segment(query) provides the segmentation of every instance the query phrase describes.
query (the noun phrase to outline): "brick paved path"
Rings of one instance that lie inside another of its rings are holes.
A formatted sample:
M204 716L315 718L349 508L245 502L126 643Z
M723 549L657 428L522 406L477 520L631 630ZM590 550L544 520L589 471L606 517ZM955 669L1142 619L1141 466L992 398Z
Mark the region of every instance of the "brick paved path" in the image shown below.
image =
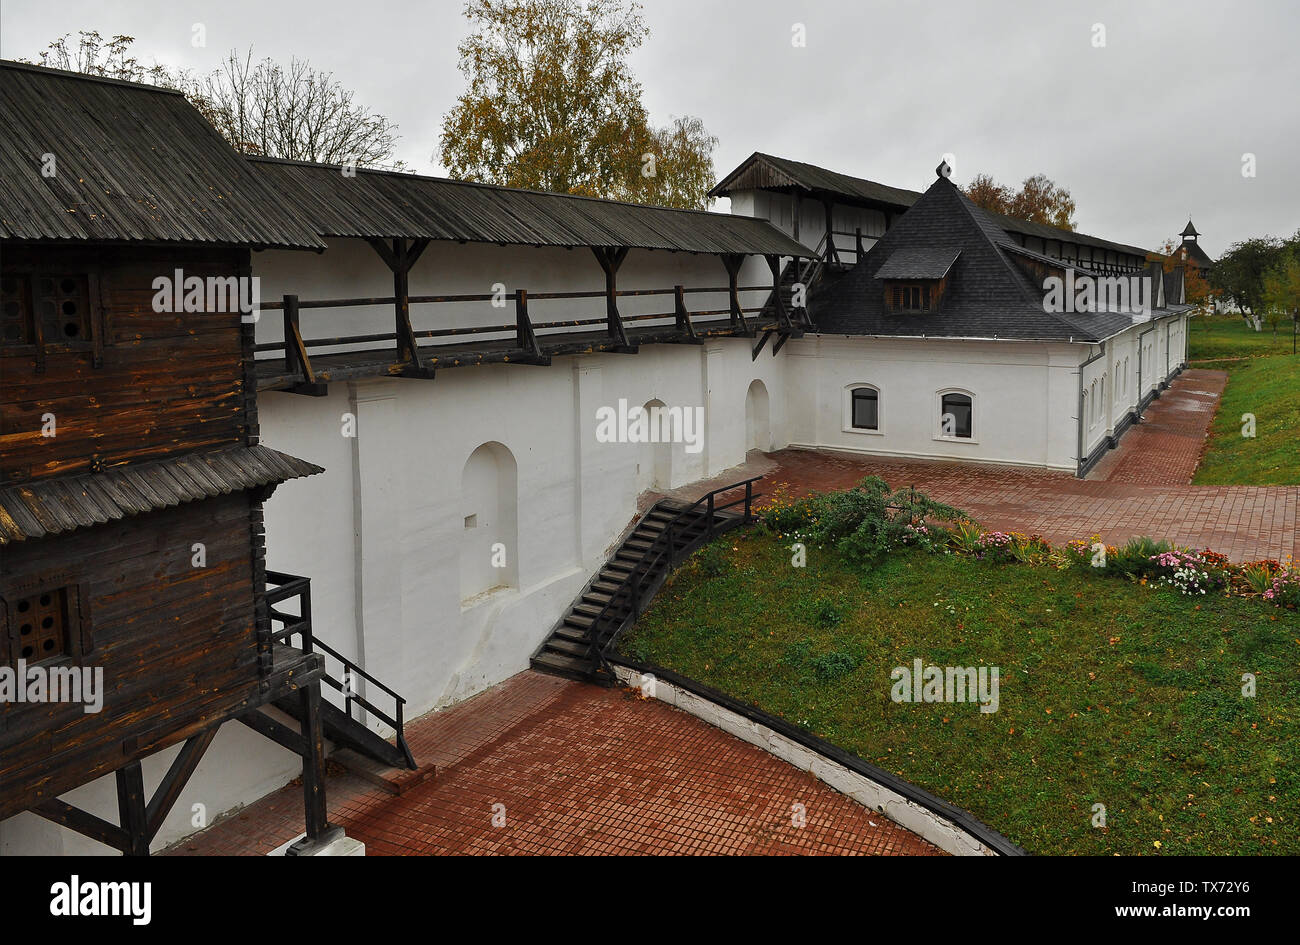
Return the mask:
M1141 424L1130 428L1121 439L1119 447L1108 452L1088 475L1088 480L1150 485L1183 486L1190 484L1203 452L1207 432L1228 378L1227 372L1195 369L1186 371L1175 380L1161 398L1149 405Z
M673 495L689 497L760 472L768 478L759 487L767 493L784 482L792 495L847 488L869 474L883 476L894 488L913 486L939 500L963 508L987 528L1041 534L1055 544L1099 534L1107 543L1120 543L1141 534L1182 545L1211 548L1238 562L1300 554L1300 487L1188 486L1198 462L1206 431L1226 376L1222 371L1186 370L1148 410L1143 423L1131 429L1084 481L1067 473L1024 467L928 460L898 460L821 450L785 450L770 454L751 453L749 462L706 483L696 484Z
M435 777L395 797L347 772L327 779L329 819L366 844L368 855L452 854L936 854L940 851L910 832L818 782L804 772L681 711L620 689L605 689L526 671L479 696L411 723L407 732L416 759L439 767ZM292 784L186 841L171 851L183 855L265 854L303 831L301 788ZM793 827L791 804L805 805L806 826ZM493 804L505 805L506 827L492 827Z

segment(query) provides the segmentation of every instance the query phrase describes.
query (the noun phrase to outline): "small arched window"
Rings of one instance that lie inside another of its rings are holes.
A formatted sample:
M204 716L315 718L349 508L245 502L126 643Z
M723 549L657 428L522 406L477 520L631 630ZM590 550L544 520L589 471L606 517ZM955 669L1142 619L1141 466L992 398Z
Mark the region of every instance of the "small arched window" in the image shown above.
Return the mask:
M958 439L972 439L974 434L973 397L969 393L957 391L940 392L940 415L939 434L941 438Z
M865 383L855 383L844 387L843 404L843 427L844 432L884 434L882 393L877 386Z
M857 387L851 391L851 424L855 429L874 430L879 430L879 392L874 387Z

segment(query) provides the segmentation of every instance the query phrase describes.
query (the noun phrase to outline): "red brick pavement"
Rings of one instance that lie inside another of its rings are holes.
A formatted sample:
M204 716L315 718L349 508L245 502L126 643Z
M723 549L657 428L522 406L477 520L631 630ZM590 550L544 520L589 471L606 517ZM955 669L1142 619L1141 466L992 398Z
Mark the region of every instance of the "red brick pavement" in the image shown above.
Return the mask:
M1087 476L1089 480L1151 485L1179 486L1190 484L1204 450L1207 432L1228 378L1228 372L1192 369L1179 376L1163 394L1149 405L1141 423L1130 428L1121 438L1119 447L1108 452Z
M846 488L868 475L880 475L895 488L910 486L966 511L987 528L1040 534L1056 544L1097 534L1109 544L1144 535L1198 548L1209 547L1238 562L1300 554L1300 487L1189 486L1225 375L1220 371L1186 370L1148 410L1143 423L1130 429L1087 479L1039 468L932 460L891 459L823 450L785 450L770 454L751 453L749 462L708 482L697 484L673 494L684 499L751 475L766 475L760 488L767 493L784 483L792 495Z
M438 766L437 776L396 797L346 772L327 779L330 820L366 844L369 855L482 854L828 854L933 855L941 852L910 832L827 787L804 772L677 709L629 693L525 672L478 696L415 721L406 732L418 761ZM303 831L301 788L291 784L173 848L179 855L258 855L267 853ZM806 825L792 826L792 804L805 805ZM492 827L493 805L504 804L506 826Z

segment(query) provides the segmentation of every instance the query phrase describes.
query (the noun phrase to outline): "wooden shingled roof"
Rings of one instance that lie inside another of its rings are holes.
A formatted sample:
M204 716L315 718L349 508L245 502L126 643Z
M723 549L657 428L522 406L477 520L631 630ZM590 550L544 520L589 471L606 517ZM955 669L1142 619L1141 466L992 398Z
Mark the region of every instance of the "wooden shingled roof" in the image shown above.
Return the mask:
M69 241L195 242L293 248L323 248L318 236L298 215L280 205L255 172L180 93L156 87L0 60L0 232L0 238Z
M339 166L253 157L249 162L282 202L304 218L321 236L380 238L395 237L542 246L583 247L609 246L719 254L767 254L807 257L809 250L763 220L711 212L660 207L371 169L357 169L354 176L345 176Z
M920 192L894 187L809 164L756 151L709 192L713 196L727 196L733 192L748 189L782 190L795 187L809 193L841 198L845 201L902 213L923 196ZM1007 232L1049 240L1068 242L1131 255L1146 256L1147 250L1074 231L995 213L988 213Z
M323 236L419 238L526 245L626 247L720 254L808 255L808 250L763 220L494 186L368 169L346 177L337 166L246 157L236 152L180 93L157 87L0 60L0 235L0 239L171 243L195 242L262 247L324 249ZM43 175L46 154L53 155L55 174Z
M193 501L281 482L323 472L319 466L261 445L225 448L110 468L102 472L52 478L0 487L0 545L59 534Z

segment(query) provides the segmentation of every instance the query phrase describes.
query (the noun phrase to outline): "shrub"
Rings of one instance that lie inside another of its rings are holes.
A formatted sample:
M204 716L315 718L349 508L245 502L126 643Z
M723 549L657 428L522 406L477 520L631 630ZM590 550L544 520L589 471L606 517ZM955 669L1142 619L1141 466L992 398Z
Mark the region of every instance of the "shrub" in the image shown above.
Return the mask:
M790 536L819 544L832 544L848 559L862 563L873 563L895 546L918 542L918 529L929 520L954 521L962 517L959 510L930 499L922 493L907 489L891 492L887 483L879 477L867 477L849 490L812 496L784 505L774 506L764 513L762 524L779 535Z

